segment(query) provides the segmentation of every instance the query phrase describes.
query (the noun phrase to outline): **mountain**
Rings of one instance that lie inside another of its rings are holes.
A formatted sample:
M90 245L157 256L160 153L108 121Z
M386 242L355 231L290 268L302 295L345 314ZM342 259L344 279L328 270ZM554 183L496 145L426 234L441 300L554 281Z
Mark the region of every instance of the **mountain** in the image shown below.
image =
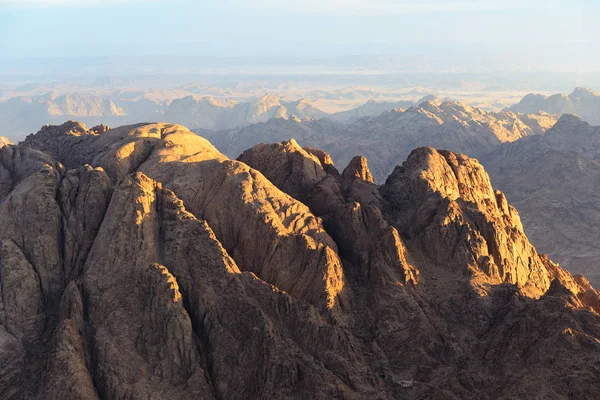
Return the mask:
M490 151L501 143L513 141L525 136L541 134L555 123L555 117L546 114L536 115L524 115L508 111L496 113L488 112L461 103L450 101L442 102L436 99L427 101L404 110L393 110L385 112L378 116L362 118L348 125L324 119L316 121L298 121L278 119L230 130L212 132L204 130L198 132L209 139L214 145L230 157L236 157L245 149L261 142L266 143L294 138L303 145L322 148L329 153L337 164L346 165L356 154L362 154L371 160L371 169L377 182L383 182L399 161L407 157L411 150L419 146L428 146L448 149L477 157Z
M89 129L81 123L71 122L60 126L47 126L20 144L0 147L0 325L0 394L7 399L179 398L183 399L324 398L451 398L472 399L495 398L596 398L600 392L597 360L600 355L600 296L582 276L573 276L536 251L525 236L518 214L501 192L493 190L487 174L475 158L427 147L416 148L380 187L374 183L365 157L356 156L340 174L325 151L301 147L294 141L256 145L231 161L207 141L181 126L165 123Z
M111 101L95 95L75 94L59 96L56 92L50 92L42 96L32 97L15 97L2 104L7 109L16 109L22 112L50 117L59 116L113 116L124 115L124 111ZM27 106L28 110L22 110Z
M509 110L526 114L535 113L542 111L552 114L560 115L565 114L576 114L589 123L596 125L600 125L600 95L592 90L581 87L577 87L570 95L560 94L556 94L548 97L540 94L528 94L517 104L510 107Z
M304 99L288 102L283 101L277 96L268 94L241 103L229 100L220 100L213 97L205 97L201 98L190 96L180 99L174 100L166 110L164 118L169 121L186 125L193 129L208 129L212 130L229 129L258 122L264 122L275 117L288 119L297 118L319 119L328 115L312 106L308 100Z
M32 97L14 97L5 102L0 102L0 119L1 133L12 139L21 139L24 132L31 132L37 130L41 125L59 122L72 118L80 118L90 122L105 120L112 122L121 121L126 114L124 110L112 101L95 95L80 94L64 95L60 96L54 92L50 92L44 95Z
M598 246L600 239L600 196L600 127L594 127L573 115L563 115L554 127L541 136L528 137L512 143L506 143L482 158L494 182L521 211L528 234L534 244L553 258L578 273L585 273L593 283L600 284L600 250Z
M377 116L386 111L397 109L405 109L422 103L429 100L435 100L435 96L431 95L427 95L415 102L406 100L407 101L390 102L369 100L364 104L352 109L331 114L330 118L342 122L352 122L363 117Z

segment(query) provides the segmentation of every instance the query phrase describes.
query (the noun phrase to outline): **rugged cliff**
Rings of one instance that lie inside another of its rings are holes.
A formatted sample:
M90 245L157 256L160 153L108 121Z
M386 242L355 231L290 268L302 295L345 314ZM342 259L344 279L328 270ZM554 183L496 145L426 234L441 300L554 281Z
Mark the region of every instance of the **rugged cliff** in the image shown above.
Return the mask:
M600 238L600 201L598 194L600 187L600 127L591 126L576 116L566 114L544 135L531 137L502 145L482 159L489 171L494 183L507 194L510 201L521 211L528 235L537 247L574 272L583 273L595 284L600 284L600 249L598 245Z
M301 147L294 141L254 146L235 160L228 159L204 139L177 125L157 124L88 129L81 124L71 123L56 127L47 127L21 144L0 147L0 277L0 393L3 398L215 398L238 399L271 398L595 398L600 392L597 380L600 330L599 296L583 277L574 277L537 252L525 235L517 212L492 185L478 161L456 153L418 147L381 187L374 184L365 158L357 156L340 174L325 151Z

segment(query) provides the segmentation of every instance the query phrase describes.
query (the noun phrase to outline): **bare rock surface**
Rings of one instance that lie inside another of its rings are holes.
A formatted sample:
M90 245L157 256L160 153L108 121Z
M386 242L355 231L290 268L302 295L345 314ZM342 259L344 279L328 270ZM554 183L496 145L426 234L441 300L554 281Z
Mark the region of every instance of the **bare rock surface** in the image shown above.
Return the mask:
M600 331L600 296L584 277L573 276L535 250L526 237L518 215L501 192L493 190L487 174L477 160L452 152L418 147L381 187L374 183L366 158L357 156L340 175L327 153L289 141L253 147L232 161L183 126L160 123L104 129L70 123L57 127L47 127L20 145L0 147L0 372L0 393L3 398L122 398L139 399L175 397L184 399L325 398L363 399L422 398L490 399L495 398L596 398L600 392L597 379Z
M544 135L529 138L505 145L483 157L483 161L489 171L495 185L506 193L508 200L520 210L524 222L525 230L536 247L573 272L586 275L593 284L600 285L600 274L597 269L600 264L600 250L597 244L600 239L600 201L598 195L600 176L600 127L592 126L573 115L566 114L562 116L557 124Z

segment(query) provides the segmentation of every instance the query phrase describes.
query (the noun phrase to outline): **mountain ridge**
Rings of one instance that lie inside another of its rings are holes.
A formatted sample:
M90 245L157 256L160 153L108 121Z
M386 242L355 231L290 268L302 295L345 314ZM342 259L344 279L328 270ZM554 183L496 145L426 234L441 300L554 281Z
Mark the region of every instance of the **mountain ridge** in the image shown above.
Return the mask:
M594 91L590 89L582 87L577 87L569 95L561 94L557 94L549 96L531 93L527 95L518 103L508 108L510 110L525 113L536 113L543 111L552 114L560 115L567 114L576 114L588 122L594 125L600 125L600 95Z
M159 123L90 130L75 121L67 125L48 127L19 145L0 147L0 220L5 228L0 233L0 271L3 291L0 335L11 348L1 347L0 391L8 398L60 398L75 393L79 398L171 396L182 398L321 398L483 398L590 397L599 392L595 359L600 351L594 344L600 336L599 295L584 278L573 276L535 251L522 230L517 213L490 184L489 178L479 162L460 154L423 147L415 149L381 186L373 184L366 159L356 156L340 174L324 151L300 147L296 141L257 145L232 161L205 140L179 125ZM11 278L21 280L20 290L9 290Z
M374 117L363 117L348 125L326 119L311 121L298 121L278 119L234 129L222 131L197 130L199 134L205 136L230 157L237 157L243 150L261 142L275 142L295 138L306 146L322 148L330 154L337 163L346 164L357 154L362 154L371 160L371 168L376 181L382 182L395 166L399 159L404 159L414 147L423 145L449 149L477 157L490 151L502 142L516 140L524 136L540 134L552 126L557 119L547 114L537 115L525 115L512 112L488 112L453 101L436 100L426 101L417 106L413 106L405 110L391 110Z

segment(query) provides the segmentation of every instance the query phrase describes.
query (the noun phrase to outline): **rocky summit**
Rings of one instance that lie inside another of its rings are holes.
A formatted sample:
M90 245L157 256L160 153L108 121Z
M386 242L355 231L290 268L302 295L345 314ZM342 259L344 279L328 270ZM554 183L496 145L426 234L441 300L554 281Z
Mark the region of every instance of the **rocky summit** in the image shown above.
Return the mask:
M565 399L592 399L600 396L600 296L583 276L573 276L533 248L525 234L518 213L490 183L489 177L477 160L461 154L419 146L378 187L364 157L357 156L340 172L325 151L301 146L294 140L253 146L232 161L203 138L178 125L161 123L89 128L74 121L61 126L47 126L18 145L0 146L0 397L4 399L308 399Z

